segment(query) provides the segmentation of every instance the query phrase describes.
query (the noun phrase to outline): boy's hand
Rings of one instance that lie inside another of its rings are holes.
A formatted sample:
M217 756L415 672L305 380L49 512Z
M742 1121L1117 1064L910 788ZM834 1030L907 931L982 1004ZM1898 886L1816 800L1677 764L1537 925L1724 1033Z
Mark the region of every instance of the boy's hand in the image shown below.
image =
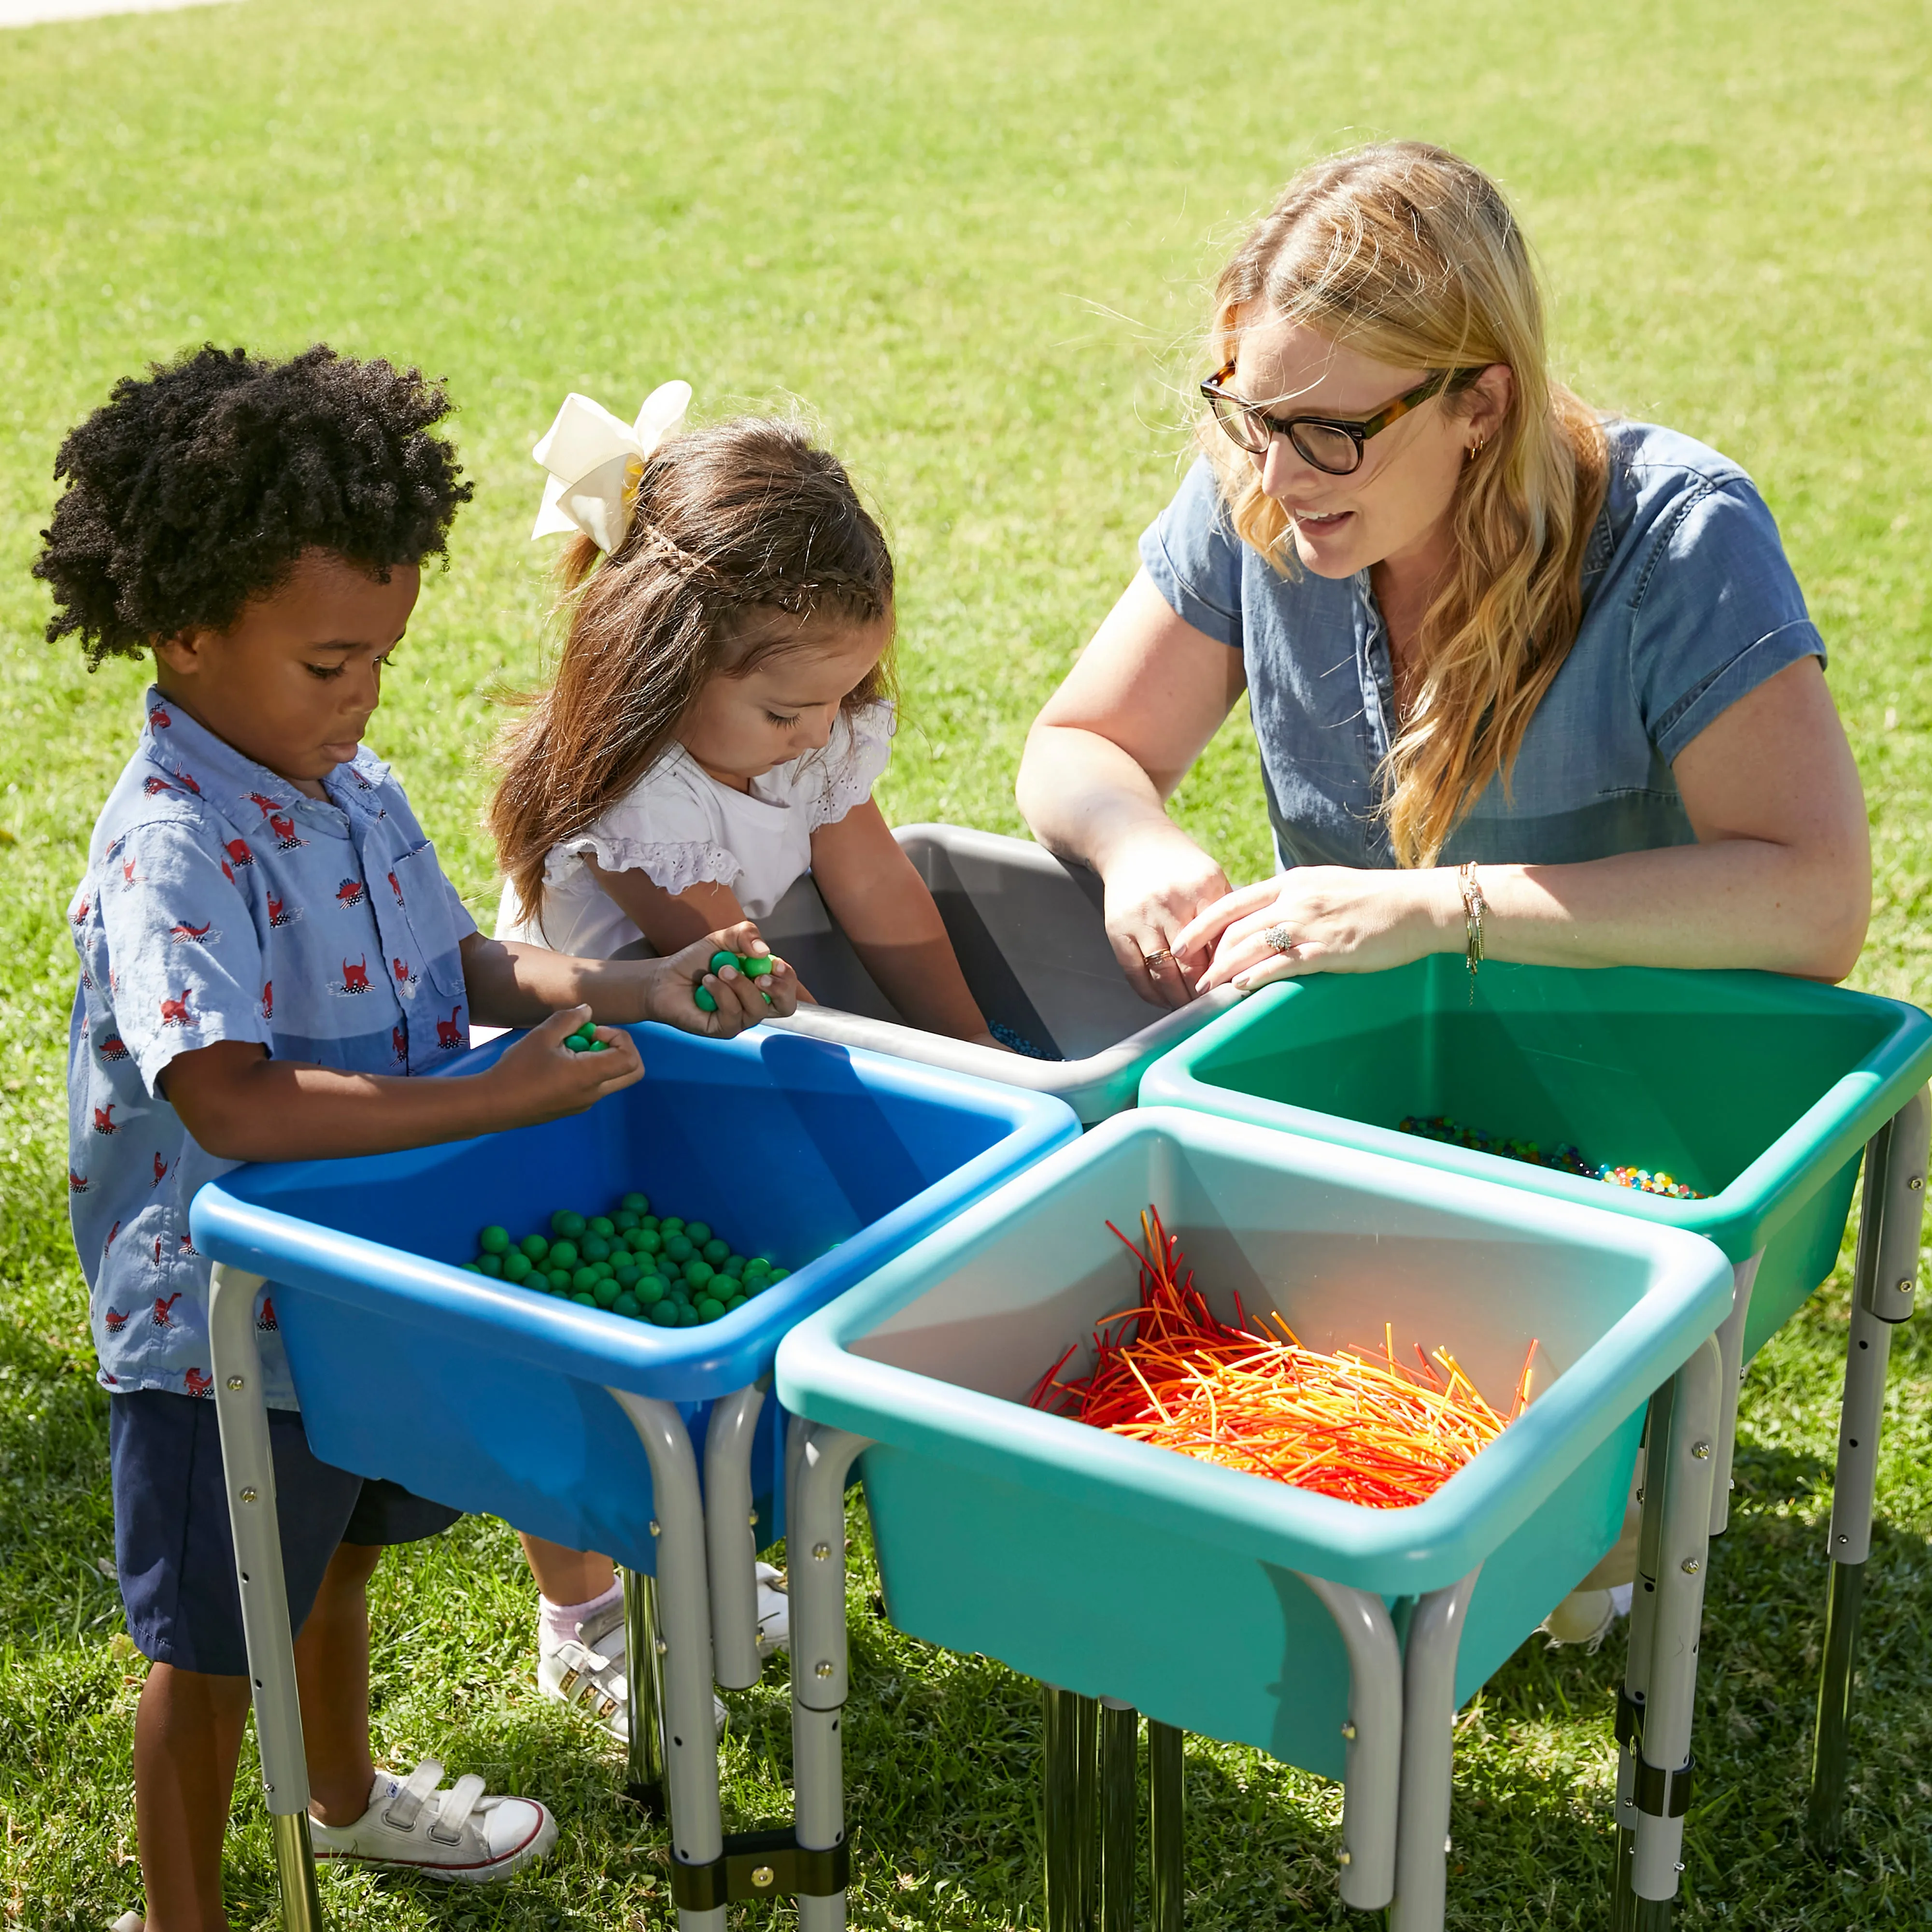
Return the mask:
M501 1127L531 1125L580 1112L602 1097L634 1084L644 1076L644 1066L634 1042L627 1032L599 1027L596 1036L608 1051L570 1052L563 1041L592 1016L587 1005L556 1012L511 1047L482 1078L490 1082L503 1117L492 1124Z
M713 974L710 961L719 951L750 957L770 957L770 950L752 923L746 922L715 932L664 959L640 963L645 980L646 1017L706 1037L729 1038L768 1017L788 1016L796 1010L800 988L795 975L786 962L774 958L770 974L753 976L731 965ZM715 1003L716 1011L706 1012L696 1003L694 992L700 983Z

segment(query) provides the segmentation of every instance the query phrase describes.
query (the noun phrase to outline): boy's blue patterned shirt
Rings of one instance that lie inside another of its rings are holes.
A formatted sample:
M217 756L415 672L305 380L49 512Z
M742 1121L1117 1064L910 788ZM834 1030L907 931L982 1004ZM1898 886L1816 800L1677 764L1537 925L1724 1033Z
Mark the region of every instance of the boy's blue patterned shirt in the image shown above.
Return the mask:
M211 1263L191 1245L188 1205L199 1186L236 1166L200 1148L157 1086L172 1058L223 1040L260 1042L274 1057L373 1074L422 1074L468 1046L468 1005L459 946L476 928L444 874L398 784L365 748L323 781L328 800L312 799L218 739L150 688L140 742L94 826L87 872L68 909L81 968L69 1040L70 1202L74 1234L89 1290L100 1383L114 1392L154 1388L202 1396L212 1392L206 1322ZM270 1405L297 1406L267 1297L256 1317Z

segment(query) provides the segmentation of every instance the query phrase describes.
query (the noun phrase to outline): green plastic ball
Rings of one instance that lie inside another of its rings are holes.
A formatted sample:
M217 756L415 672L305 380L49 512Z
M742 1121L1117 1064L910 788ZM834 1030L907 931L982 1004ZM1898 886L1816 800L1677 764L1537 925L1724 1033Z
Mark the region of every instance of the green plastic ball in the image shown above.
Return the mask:
M678 1325L680 1318L676 1304L667 1298L657 1302L649 1309L648 1318L655 1325L668 1328Z
M626 1292L620 1294L611 1304L611 1312L628 1318L634 1319L640 1316L643 1312L640 1305L631 1294Z
M463 1271L472 1272L481 1275L483 1271L476 1262L472 1261L460 1264Z
M587 1264L577 1268L572 1274L571 1282L573 1289L578 1293L589 1292L599 1277L596 1270Z
M681 1263L689 1259L695 1252L695 1246L688 1236L680 1232L669 1236L664 1242L663 1251L670 1259Z
M520 1282L532 1272L532 1263L520 1250L512 1250L503 1259L502 1271L504 1277L514 1282Z
M608 1259L610 1252L610 1244L602 1234L587 1232L578 1245L581 1256L587 1261L599 1261Z
M586 1223L586 1232L608 1239L615 1233L616 1228L614 1221L608 1216L601 1214L590 1217Z
M646 1211L640 1210L637 1225L638 1232L658 1232L661 1226L658 1218Z
M571 1287L571 1275L568 1270L559 1266L547 1270L546 1276L553 1293L560 1294L569 1292Z
M664 1244L663 1237L654 1228L640 1228L635 1232L630 1243L632 1252L654 1256L662 1250Z
M634 1287L640 1278L642 1272L634 1264L628 1262L616 1268L614 1272L614 1278L621 1287L627 1290Z
M501 1277L503 1270L502 1257L497 1254L486 1252L478 1258L477 1266L480 1272L491 1277Z
M572 1293L569 1298L574 1304L593 1308L597 1306L593 1297L587 1292L578 1292Z
M716 1268L722 1266L729 1258L731 1252L728 1243L715 1236L701 1244L700 1251L705 1259Z
M778 1268L772 1270L769 1277L770 1282L774 1285L788 1278L791 1271L788 1268Z
M694 1304L700 1321L706 1323L716 1321L722 1317L724 1311L723 1304L710 1296L705 1296Z
M747 1298L742 1294L735 1295L724 1304L724 1312L728 1314L734 1312L745 1305Z
M614 1228L617 1232L627 1234L638 1228L639 1217L634 1210L620 1209L611 1217Z
M700 1249L712 1237L713 1231L708 1224L700 1220L688 1222L682 1231L692 1242L694 1249Z
M700 985L694 989L694 1002L698 1009L706 1013L716 1013L718 1010L716 1000L709 989Z
M715 1272L710 1264L701 1259L694 1258L683 1264L682 1271L686 1281L694 1292L705 1287L712 1280Z
M721 949L713 953L708 963L708 970L713 973L720 973L727 968L736 969L740 964L740 956L726 949Z
M652 1307L666 1298L668 1292L667 1286L662 1278L654 1274L646 1274L640 1276L633 1288L635 1297L646 1308Z
M550 1223L551 1234L556 1237L571 1238L583 1232L584 1225L582 1217L568 1210L559 1210L551 1216Z
M650 1213L650 1200L648 1196L640 1192L633 1190L622 1196L620 1205L622 1210L642 1216Z
M500 1226L493 1225L482 1229L478 1237L478 1246L484 1252L500 1256L506 1252L512 1244L507 1230Z
M742 956L740 962L742 969L748 976L756 979L765 978L771 974L775 962L771 954Z
M562 1268L567 1270L576 1267L580 1258L580 1250L574 1242L568 1239L560 1239L551 1244L547 1258L553 1268Z
M599 1306L608 1308L614 1305L621 1292L614 1281L608 1278L600 1278L593 1286L591 1292L594 1300Z
M682 1232L686 1226L682 1217L673 1215L662 1217L657 1222L658 1232L668 1238L671 1234Z
M542 1261L548 1255L550 1244L547 1238L541 1234L532 1234L525 1238L519 1245L523 1253L533 1262Z

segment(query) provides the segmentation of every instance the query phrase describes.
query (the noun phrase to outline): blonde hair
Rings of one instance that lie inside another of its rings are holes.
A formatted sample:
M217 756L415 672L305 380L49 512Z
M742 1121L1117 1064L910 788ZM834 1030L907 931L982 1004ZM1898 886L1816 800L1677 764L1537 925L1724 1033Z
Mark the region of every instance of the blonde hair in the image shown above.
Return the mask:
M1499 189L1482 171L1442 148L1402 141L1371 146L1319 161L1298 174L1218 276L1209 346L1217 369L1233 361L1244 322L1280 316L1395 367L1462 370L1502 363L1514 373L1514 399L1495 434L1465 466L1454 497L1454 563L1424 614L1417 652L1421 682L1380 773L1387 828L1398 864L1429 866L1492 776L1505 784L1530 719L1568 655L1581 619L1582 557L1604 491L1607 450L1600 419L1547 371L1543 298L1526 241ZM1286 512L1262 492L1258 467L1208 420L1199 426L1237 532L1286 574L1292 562ZM1467 392L1443 397L1444 408L1467 410Z
M615 553L605 558L588 536L571 538L558 562L563 643L551 685L531 699L496 748L500 780L486 813L502 867L526 914L542 922L547 856L622 799L669 749L693 703L714 676L743 677L786 650L812 647L816 634L802 627L820 616L856 626L890 622L895 573L887 543L836 457L813 443L802 425L781 419L743 418L673 436L650 457L638 480L632 524ZM847 715L894 693L890 637L881 658L842 704Z

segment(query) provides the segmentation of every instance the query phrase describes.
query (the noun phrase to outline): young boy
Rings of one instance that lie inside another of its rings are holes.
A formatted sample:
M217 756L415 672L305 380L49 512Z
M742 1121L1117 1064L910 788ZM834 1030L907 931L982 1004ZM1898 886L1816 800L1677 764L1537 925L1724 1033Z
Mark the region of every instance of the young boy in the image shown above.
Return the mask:
M444 876L397 782L359 742L420 586L470 488L436 428L449 406L440 388L379 361L358 364L320 346L280 364L211 347L117 388L62 446L56 471L67 483L34 572L53 589L50 641L77 633L90 656L154 655L139 746L101 813L68 919L80 959L69 1065L70 1204L110 1417L117 1566L131 1635L152 1663L136 1719L136 1807L148 1932L219 1932L220 1847L250 1694L206 1345L209 1264L190 1244L188 1208L196 1188L243 1160L291 1160L394 1150L568 1115L644 1076L626 1023L651 1018L724 1037L796 999L796 982L782 964L764 982L704 971L717 946L752 950L748 927L652 962L589 962L482 938ZM369 1754L366 1586L383 1545L436 1534L455 1513L320 1463L308 1450L279 1335L259 1313L319 1853L476 1882L506 1876L549 1849L556 1825L535 1801L485 1796L474 1776L446 1790L433 1760L400 1778L377 1774ZM481 1075L422 1080L466 1046L470 1021L534 1029ZM563 1038L594 1013L607 1052L572 1054ZM699 1012L691 989L701 975L718 1011Z

